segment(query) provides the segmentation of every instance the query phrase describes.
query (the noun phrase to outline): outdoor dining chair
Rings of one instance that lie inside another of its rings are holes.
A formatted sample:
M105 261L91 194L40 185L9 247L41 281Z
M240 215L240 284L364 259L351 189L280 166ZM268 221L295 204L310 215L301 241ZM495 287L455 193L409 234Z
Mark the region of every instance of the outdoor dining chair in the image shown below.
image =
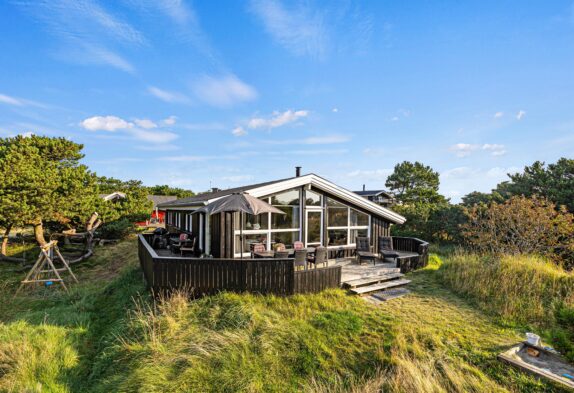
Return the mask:
M323 266L327 265L328 261L328 259L327 248L323 246L315 247L315 251L314 255L309 256L308 261L314 264L316 269L318 264L323 264Z
M289 256L289 252L287 251L275 251L274 256L275 259L287 259Z
M307 255L308 253L306 249L296 249L295 251L294 258L294 262L295 270L297 270L301 267L303 267L306 271L307 263Z

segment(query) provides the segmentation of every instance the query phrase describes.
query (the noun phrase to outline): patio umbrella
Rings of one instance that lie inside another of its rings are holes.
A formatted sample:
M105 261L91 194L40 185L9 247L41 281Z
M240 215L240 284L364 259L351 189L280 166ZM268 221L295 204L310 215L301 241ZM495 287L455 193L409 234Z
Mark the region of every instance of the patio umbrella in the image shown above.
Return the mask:
M204 213L209 215L226 212L240 212L240 230L241 252L241 258L243 258L243 235L242 231L243 227L242 223L243 217L243 213L254 215L265 213L285 214L285 212L257 198L245 193L233 193L233 194L219 199L195 211L194 213Z

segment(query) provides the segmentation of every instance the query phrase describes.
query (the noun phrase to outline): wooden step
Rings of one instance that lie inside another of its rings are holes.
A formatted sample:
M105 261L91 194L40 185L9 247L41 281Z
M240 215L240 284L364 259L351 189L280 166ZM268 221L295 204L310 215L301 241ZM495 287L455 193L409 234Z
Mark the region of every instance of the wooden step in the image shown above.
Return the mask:
M350 293L351 292L358 295L370 294L368 293L384 290L390 288L402 286L406 285L411 282L411 280L403 279L397 279L399 280L394 280L383 282L378 284L350 289Z
M404 275L400 273L391 273L389 274L384 274L366 277L365 278L357 279L350 280L343 283L344 287L349 288L354 288L378 283L394 279L403 277Z
M394 288L379 292L371 294L370 296L378 300L385 301L386 301L404 296L410 293L411 291L406 288L402 287L398 287L400 288Z

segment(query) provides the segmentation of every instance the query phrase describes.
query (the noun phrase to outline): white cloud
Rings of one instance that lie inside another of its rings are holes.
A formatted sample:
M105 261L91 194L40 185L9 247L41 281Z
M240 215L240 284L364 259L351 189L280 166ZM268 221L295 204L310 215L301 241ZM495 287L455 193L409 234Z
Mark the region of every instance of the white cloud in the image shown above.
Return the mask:
M150 129L157 128L158 126L156 123L151 120L147 119L135 119L134 121L136 125L142 128L146 129Z
M174 125L176 122L177 121L177 117L172 115L162 120L162 123L166 125Z
M113 132L117 130L133 128L133 124L126 121L118 117L114 116L96 116L85 119L79 124L84 128L91 131L96 131L101 130L106 131Z
M283 4L277 0L266 1L262 0L253 0L251 3L251 9L257 17L261 20L267 31L273 38L288 50L295 55L300 56L306 55L315 58L322 58L324 57L329 39L324 16L318 11L314 11L303 3L298 3L290 9L285 8Z
M526 115L526 111L522 110L521 110L517 113L516 118L518 120L522 120L522 118Z
M153 86L149 86L147 90L150 94L163 101L168 103L189 104L192 102L188 97L183 94L176 92L169 91Z
M498 113L497 111L494 115L494 118L499 118L503 117L504 113L500 111Z
M166 131L151 131L134 128L127 131L131 134L131 135L137 139L145 142L160 143L168 143L173 141L178 138L178 135L172 132Z
M340 110L338 108L334 108L333 107L332 112L336 113Z
M89 131L103 131L114 132L119 130L125 132L134 138L146 142L161 143L168 143L178 138L178 134L168 131L150 131L136 127L137 123L141 127L138 123L143 121L144 125L149 126L151 122L157 127L151 120L136 120L136 124L129 122L116 116L94 116L81 121L80 126Z
M243 127L239 126L232 130L232 133L233 135L238 137L243 136L247 134L247 132Z
M450 146L449 150L455 153L457 157L461 157L460 158L468 156L474 151L479 150L488 151L493 156L500 156L506 154L505 146L500 144L482 144L484 145L461 143Z
M395 116L390 119L390 120L394 122L399 121L399 117L397 116Z
M273 112L272 116L268 118L253 118L248 121L247 126L252 129L263 128L277 128L296 121L300 119L308 116L309 111L305 110L299 110L295 111L291 110L288 110L284 112Z
M455 153L457 157L465 157L471 154L472 151L476 150L479 146L477 145L462 143L457 143L449 148L449 150Z
M242 81L233 75L229 74L220 77L204 76L193 83L193 89L198 98L211 105L219 107L228 107L238 103L251 101L257 98L257 91L251 86Z
M506 152L505 147L504 145L496 144L483 144L482 149L490 152L492 156L500 156L505 154Z

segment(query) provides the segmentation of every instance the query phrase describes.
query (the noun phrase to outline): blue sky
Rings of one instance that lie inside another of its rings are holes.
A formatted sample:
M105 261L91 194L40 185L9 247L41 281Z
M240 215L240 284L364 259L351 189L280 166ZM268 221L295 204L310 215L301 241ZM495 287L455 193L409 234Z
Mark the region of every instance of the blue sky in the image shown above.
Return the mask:
M85 163L100 175L142 180L146 184L169 184L201 191L213 186L226 187L293 176L296 164L348 188L381 188L396 162L419 160L441 173L441 191L455 201L472 190L488 191L511 173L536 160L552 162L563 156L574 157L574 3L570 1L534 2L486 1L466 2L316 1L176 1L14 0L0 3L0 137L29 133L68 137L85 145Z

